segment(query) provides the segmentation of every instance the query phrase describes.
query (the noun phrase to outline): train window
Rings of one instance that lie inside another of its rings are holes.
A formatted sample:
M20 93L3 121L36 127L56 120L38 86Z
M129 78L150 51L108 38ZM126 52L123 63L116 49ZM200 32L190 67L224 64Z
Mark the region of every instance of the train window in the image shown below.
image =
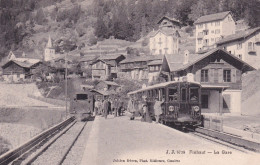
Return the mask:
M181 91L181 95L182 101L186 101L186 97L187 99L186 94L187 96L186 92L186 88L182 88Z
M195 102L199 101L199 88L190 88L190 101Z
M165 90L166 89L162 88L162 98L166 99L165 98Z
M178 99L177 88L169 88L169 101L177 101Z
M155 98L159 98L158 89L156 89L155 92Z
M86 94L77 94L76 97L77 100L87 100L88 99L88 95Z

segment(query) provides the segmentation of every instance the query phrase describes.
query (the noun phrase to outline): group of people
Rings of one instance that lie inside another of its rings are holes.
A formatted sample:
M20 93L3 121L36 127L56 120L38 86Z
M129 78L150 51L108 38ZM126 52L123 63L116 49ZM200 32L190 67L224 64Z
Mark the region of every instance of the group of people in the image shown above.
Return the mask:
M131 114L130 120L134 120L136 116L141 116L141 121L147 122L151 123L152 121L151 112L150 108L152 107L150 106L148 106L147 97L143 95L142 100L138 100L136 97L132 98L129 100L127 109ZM154 108L154 113L156 121L156 123L158 123L160 118L160 116L163 112L162 107L162 103L164 103L164 99L163 98L160 102L159 98L157 98L155 99Z
M105 97L104 100L97 99L94 104L94 116L99 115L101 115L105 117L106 120L108 115L109 114L114 115L114 117L121 116L122 114L123 103L120 99L116 98L111 98Z

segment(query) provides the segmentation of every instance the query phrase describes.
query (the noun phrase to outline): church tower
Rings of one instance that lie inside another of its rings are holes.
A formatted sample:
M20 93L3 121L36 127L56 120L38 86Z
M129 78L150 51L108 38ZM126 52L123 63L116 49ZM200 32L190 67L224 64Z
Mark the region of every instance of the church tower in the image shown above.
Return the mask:
M49 61L55 58L55 48L53 46L52 41L50 35L48 41L48 42L45 49L44 57L44 61Z

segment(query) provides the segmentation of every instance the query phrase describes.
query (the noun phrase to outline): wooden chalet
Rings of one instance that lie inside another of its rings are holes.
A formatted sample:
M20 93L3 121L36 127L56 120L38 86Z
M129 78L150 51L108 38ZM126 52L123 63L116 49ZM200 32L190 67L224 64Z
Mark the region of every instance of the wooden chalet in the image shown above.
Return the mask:
M20 60L19 61L15 60L8 61L7 63L2 66L3 72L3 77L5 81L9 81L14 82L24 81L26 79L30 79L33 73L33 71L40 63L41 65L41 61L36 59L25 59L24 61Z
M116 78L117 76L119 62L125 59L125 56L123 55L108 55L104 56L100 56L97 60L93 61L91 65L92 71L92 79L99 79L106 80L112 78Z
M178 80L186 78L190 81L195 81L201 83L202 87L202 112L207 113L222 113L224 112L241 114L241 104L242 82L242 74L256 69L245 62L233 55L224 50L220 49L215 49L203 54L190 54L170 56L165 56L163 60L162 67L161 76L170 81Z
M158 60L162 60L162 56L147 56L143 55L145 56L130 56L121 62L120 63L121 76L123 77L132 79L137 80L145 80L149 79L148 74L148 63ZM151 69L153 66L154 65L151 65Z
M99 90L110 91L115 91L115 92L119 90L120 89L120 85L119 85L116 83L112 81L101 81L94 87Z

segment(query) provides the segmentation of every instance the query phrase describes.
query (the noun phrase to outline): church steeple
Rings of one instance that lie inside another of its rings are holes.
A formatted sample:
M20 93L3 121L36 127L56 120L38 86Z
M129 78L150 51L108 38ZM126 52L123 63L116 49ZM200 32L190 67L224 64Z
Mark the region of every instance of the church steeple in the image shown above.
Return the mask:
M49 61L55 58L56 54L55 52L55 48L53 46L52 41L50 35L48 41L48 42L45 49L44 58L45 61Z
M52 41L50 35L49 36L48 42L46 48L53 48Z

